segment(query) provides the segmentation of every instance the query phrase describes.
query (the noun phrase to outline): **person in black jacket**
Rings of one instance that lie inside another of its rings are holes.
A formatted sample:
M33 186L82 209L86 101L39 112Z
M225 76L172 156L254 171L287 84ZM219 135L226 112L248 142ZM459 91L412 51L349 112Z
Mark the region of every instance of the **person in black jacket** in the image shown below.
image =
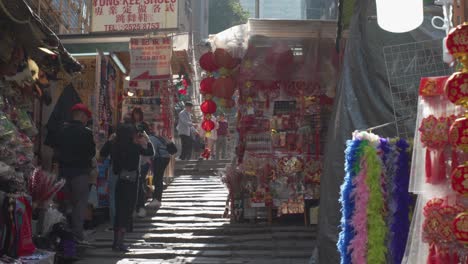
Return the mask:
M59 177L66 179L65 191L70 195L70 200L72 208L71 219L72 230L78 243L86 243L83 232L84 217L86 210L88 201L89 189L88 185L89 177L92 167L92 161L96 153L96 148L92 132L86 125L91 117L91 113L84 104L80 103L73 106L71 110L73 120L65 124L60 130L57 137L56 154L59 165Z
M144 132L138 134L135 128L132 124L122 124L117 128L116 137L105 143L100 152L100 158L103 159L110 155L111 157L113 177L117 177L117 182L114 195L115 199L115 207L116 209L114 223L114 242L112 247L114 251L128 252L128 248L123 243L125 231L130 228L132 221L132 216L136 203L139 172L139 163L140 155L147 156L154 156L153 145L149 142L148 135Z

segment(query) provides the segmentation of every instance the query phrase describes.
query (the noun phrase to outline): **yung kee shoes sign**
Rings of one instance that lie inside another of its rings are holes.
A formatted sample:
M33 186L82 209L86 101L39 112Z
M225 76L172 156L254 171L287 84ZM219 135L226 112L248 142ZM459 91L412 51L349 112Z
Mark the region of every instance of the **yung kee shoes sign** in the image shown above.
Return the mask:
M91 32L150 32L162 29L177 29L178 23L178 8L179 0L93 0L91 15Z

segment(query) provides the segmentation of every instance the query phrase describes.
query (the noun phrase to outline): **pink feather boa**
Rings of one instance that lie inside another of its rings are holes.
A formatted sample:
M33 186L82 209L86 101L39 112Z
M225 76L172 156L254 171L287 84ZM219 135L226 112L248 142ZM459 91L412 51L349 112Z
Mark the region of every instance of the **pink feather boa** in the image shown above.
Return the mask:
M369 198L369 194L370 190L366 183L367 175L367 166L366 161L364 156L361 160L361 170L358 176L354 178L354 183L356 187L353 195L355 198L355 212L351 220L351 225L353 226L356 233L353 239L350 243L349 249L352 253L351 254L352 263L367 263L367 252L368 234L367 223L368 225L367 216L367 209Z

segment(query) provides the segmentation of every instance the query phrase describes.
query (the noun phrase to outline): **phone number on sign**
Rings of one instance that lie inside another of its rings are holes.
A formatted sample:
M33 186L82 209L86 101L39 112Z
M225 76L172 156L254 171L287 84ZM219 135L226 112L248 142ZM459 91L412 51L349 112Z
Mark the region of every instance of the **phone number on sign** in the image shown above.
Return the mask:
M160 27L160 23L144 23L142 24L119 24L109 25L105 25L105 31L131 31L148 30L152 30L159 29Z

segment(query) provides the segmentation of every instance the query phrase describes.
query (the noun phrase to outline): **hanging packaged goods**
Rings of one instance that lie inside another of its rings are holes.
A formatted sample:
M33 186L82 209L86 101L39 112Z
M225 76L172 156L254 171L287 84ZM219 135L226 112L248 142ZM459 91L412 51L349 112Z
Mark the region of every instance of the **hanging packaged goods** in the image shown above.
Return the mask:
M230 191L232 218L236 222L250 219L279 217L291 214L305 214L309 224L314 222L316 218L310 205L318 206L319 192L322 169L324 139L333 101L335 85L329 81L330 74L337 71L337 56L332 45L325 40L312 38L296 39L252 36L249 41L248 46L241 62L225 50L217 48L212 52L205 53L200 59L200 64L209 74L201 83L201 92L205 97L206 115L210 114L210 97L221 98L219 107L229 107L232 101L237 105L236 127L238 134L236 153L237 167L228 169L224 179Z
M468 150L465 136L468 129L468 123L466 117L467 98L465 88L467 84L466 78L468 45L465 40L467 35L468 25L461 25L452 30L447 39L447 47L449 51L460 64L462 70L449 77L428 77L421 80L417 124L419 128L415 136L410 186L409 190L418 195L412 226L411 236L408 241L406 263L465 263L468 252L466 245L468 228L466 222L468 209L467 190L466 186L467 178L466 163L468 159Z

